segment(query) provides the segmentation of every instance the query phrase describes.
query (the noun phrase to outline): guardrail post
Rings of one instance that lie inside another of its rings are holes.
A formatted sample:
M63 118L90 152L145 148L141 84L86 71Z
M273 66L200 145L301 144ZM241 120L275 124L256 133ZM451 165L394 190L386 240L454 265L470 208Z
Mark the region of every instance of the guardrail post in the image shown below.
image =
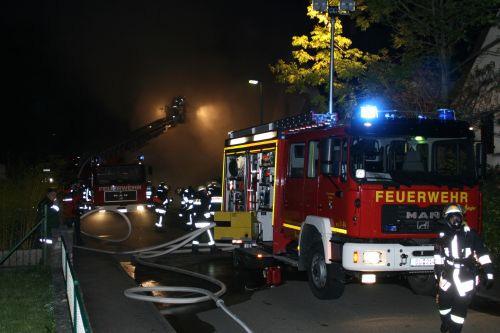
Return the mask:
M73 332L76 333L77 333L78 327L78 313L77 309L78 305L77 293L79 282L75 279L73 279Z
M44 205L44 213L42 227L42 231L43 249L42 247L43 255L43 261L44 265L47 265L47 211L47 205Z

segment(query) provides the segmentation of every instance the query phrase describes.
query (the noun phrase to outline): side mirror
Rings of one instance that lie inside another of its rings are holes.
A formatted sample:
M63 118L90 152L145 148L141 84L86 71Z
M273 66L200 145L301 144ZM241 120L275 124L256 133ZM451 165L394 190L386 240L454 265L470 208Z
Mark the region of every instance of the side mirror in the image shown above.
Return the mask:
M320 151L320 162L321 160L320 166L321 172L323 175L327 175L331 176L334 175L333 160L333 139L331 138L326 138L322 140L321 139L319 147Z
M366 173L365 169L356 169L355 173L355 177L358 179L364 179L366 177Z

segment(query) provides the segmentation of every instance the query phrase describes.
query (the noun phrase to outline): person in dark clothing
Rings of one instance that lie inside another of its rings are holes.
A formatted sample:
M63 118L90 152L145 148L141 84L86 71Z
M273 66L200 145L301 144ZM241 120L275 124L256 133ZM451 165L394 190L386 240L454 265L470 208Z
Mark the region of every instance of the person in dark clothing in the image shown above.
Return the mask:
M448 229L439 234L439 240L436 244L434 256L435 262L435 276L439 285L436 299L441 319L441 332L460 333L466 318L468 306L481 283L488 289L492 287L493 281L493 269L491 259L482 240L476 232L468 227L463 218L464 212L462 207L452 203L444 210L444 216Z
M60 219L59 212L60 209L57 203L57 194L56 190L51 188L52 189L48 189L46 195L41 199L37 205L37 221L39 221L45 217L45 211L47 215L46 218L47 231L46 235L43 235L43 226L40 227L40 236L39 238L40 242L45 243L52 244L52 233L53 229L59 227L60 223Z
M73 202L75 210L74 213L74 219L73 240L75 244L80 246L84 244L81 235L81 216L87 211L82 207L86 207L86 203L83 198L84 198L83 192L85 191L84 187L80 183L76 183L73 188L72 197Z

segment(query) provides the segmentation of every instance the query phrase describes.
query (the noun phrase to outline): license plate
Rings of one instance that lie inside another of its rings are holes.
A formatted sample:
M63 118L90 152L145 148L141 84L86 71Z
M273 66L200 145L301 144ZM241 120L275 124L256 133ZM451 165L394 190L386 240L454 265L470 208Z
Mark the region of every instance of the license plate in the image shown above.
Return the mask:
M433 266L434 264L434 258L432 257L417 258L419 257L415 258L411 258L411 266Z

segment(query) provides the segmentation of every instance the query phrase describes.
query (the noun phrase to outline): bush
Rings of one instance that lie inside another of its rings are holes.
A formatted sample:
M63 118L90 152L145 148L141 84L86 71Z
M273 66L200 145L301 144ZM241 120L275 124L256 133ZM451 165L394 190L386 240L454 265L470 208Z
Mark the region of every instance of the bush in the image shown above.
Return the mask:
M8 249L18 241L37 223L36 218L36 207L38 202L46 192L48 184L43 182L44 178L42 171L43 167L31 167L15 177L0 181L0 249ZM23 246L23 248L28 248L32 247L34 238L30 238Z

